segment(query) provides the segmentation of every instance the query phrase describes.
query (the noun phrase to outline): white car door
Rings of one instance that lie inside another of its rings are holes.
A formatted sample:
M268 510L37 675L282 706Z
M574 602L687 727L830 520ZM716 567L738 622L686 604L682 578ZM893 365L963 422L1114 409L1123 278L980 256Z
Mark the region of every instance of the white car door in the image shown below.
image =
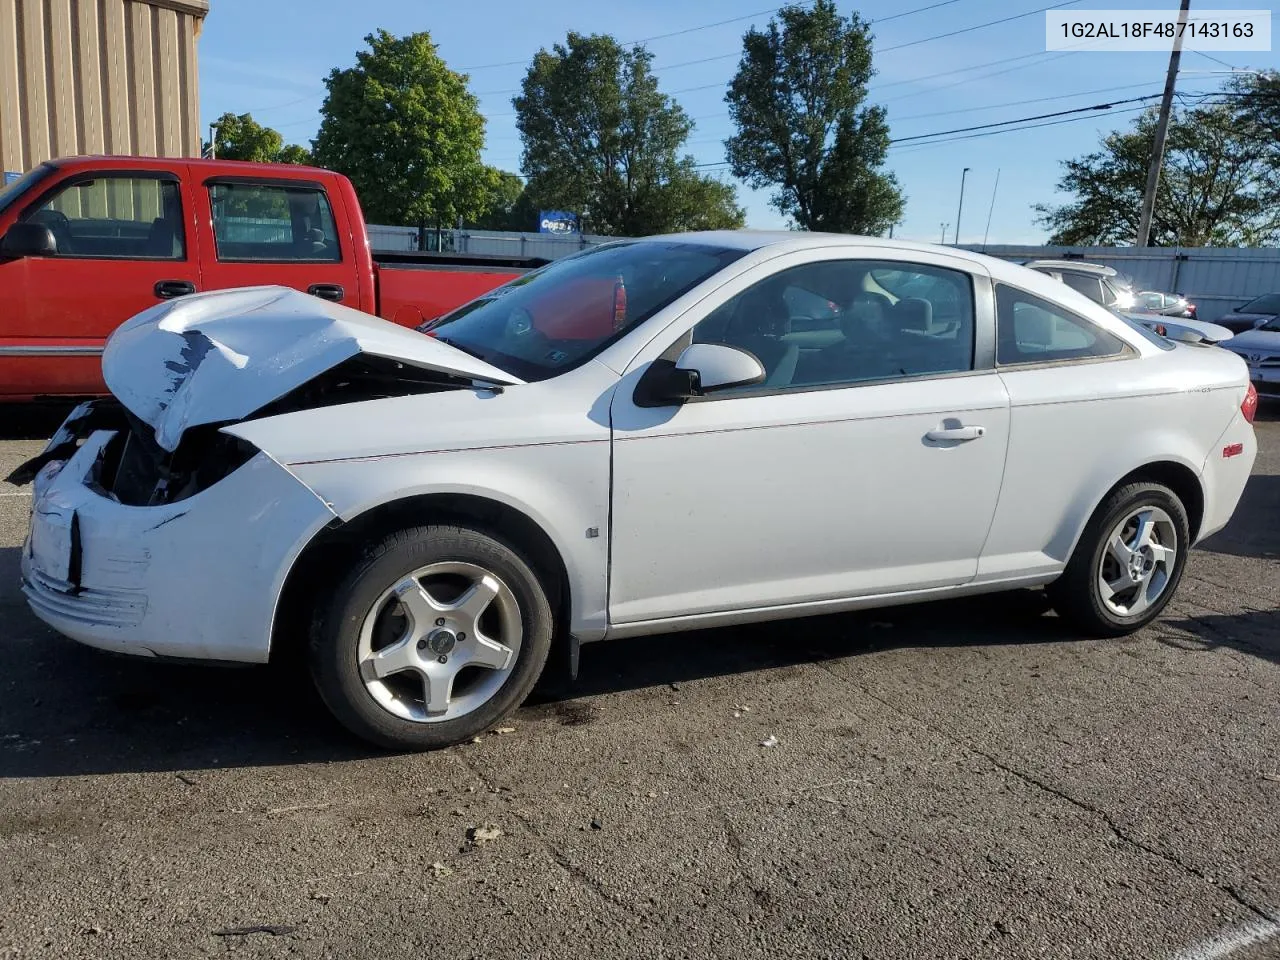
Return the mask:
M924 589L964 583L974 577L999 494L1008 437L1008 396L993 364L993 315L989 277L947 256L913 252L912 260L833 258L824 250L782 257L732 282L676 322L634 361L615 394L611 410L614 442L610 620L614 625ZM672 360L693 341L726 343L753 351L767 369L766 383L718 392L676 406L638 406L634 387L654 359ZM801 316L794 311L825 300L831 308Z

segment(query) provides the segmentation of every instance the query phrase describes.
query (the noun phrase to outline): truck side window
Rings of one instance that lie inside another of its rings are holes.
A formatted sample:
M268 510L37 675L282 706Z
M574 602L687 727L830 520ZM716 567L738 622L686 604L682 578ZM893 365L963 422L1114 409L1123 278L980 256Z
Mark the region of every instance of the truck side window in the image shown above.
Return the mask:
M323 188L274 183L215 182L208 185L218 261L261 262L338 262L342 258L331 207Z
M186 258L184 229L179 186L176 180L118 176L106 176L72 183L23 217L25 221L46 224L54 235L58 257L82 259L181 260Z

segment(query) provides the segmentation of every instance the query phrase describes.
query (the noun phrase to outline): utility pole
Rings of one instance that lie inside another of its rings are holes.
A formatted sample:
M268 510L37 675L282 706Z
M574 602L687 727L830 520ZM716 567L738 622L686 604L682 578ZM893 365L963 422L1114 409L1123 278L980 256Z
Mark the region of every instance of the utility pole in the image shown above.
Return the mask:
M210 135L208 157L210 159L216 159L216 135L220 124L214 123L209 124Z
M940 243L945 245L945 240L947 231L950 226L950 223L941 223L941 238Z
M985 252L987 245L988 236L996 198L1000 176L1000 170L998 167L993 189L990 207L983 238L982 251Z
M1163 158L1171 109L1182 46L1182 35L1187 19L1190 0L1181 0L1179 15L1179 25L1171 52L1152 151L1135 245L1139 247L1148 247L1152 219Z
M957 216L955 236L955 245L959 247L960 239L960 227L964 196L965 180L970 169L968 166L962 169L962 177L960 189L959 206Z

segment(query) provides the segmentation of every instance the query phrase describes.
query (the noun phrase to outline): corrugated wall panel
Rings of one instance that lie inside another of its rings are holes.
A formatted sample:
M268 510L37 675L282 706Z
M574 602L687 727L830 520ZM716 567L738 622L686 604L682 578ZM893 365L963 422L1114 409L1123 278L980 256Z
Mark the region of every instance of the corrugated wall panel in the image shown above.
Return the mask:
M0 0L0 169L24 171L51 157L87 153L198 156L200 145L196 42L208 5L206 0Z
M86 153L95 154L105 152L105 116L103 110L102 64L97 0L74 0L74 27L78 44L77 75L78 108L81 119L81 147Z
M3 169L20 169L16 165L22 158L23 142L21 119L21 87L19 61L16 52L19 46L19 25L17 17L17 0L0 0L0 160L4 160ZM11 156L14 160L15 166L8 166Z
M20 89L23 124L23 148L18 169L25 170L52 154L48 109L48 81L45 52L46 27L43 4L40 0L18 0Z

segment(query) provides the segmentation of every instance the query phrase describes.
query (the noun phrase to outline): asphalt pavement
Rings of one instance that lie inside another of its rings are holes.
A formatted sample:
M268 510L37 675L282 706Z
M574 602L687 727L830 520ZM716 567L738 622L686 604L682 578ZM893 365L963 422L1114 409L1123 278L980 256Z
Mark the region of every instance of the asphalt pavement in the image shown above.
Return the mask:
M585 647L574 696L524 706L506 732L432 755L393 756L368 749L335 726L303 679L283 669L180 666L116 657L80 647L48 630L25 609L16 580L30 499L24 489L0 488L0 958L332 957L337 958L747 957L1280 959L1280 408L1260 415L1261 456L1232 526L1195 552L1178 595L1161 620L1132 638L1104 642L1077 638L1030 592ZM0 476L38 450L64 411L0 411Z

